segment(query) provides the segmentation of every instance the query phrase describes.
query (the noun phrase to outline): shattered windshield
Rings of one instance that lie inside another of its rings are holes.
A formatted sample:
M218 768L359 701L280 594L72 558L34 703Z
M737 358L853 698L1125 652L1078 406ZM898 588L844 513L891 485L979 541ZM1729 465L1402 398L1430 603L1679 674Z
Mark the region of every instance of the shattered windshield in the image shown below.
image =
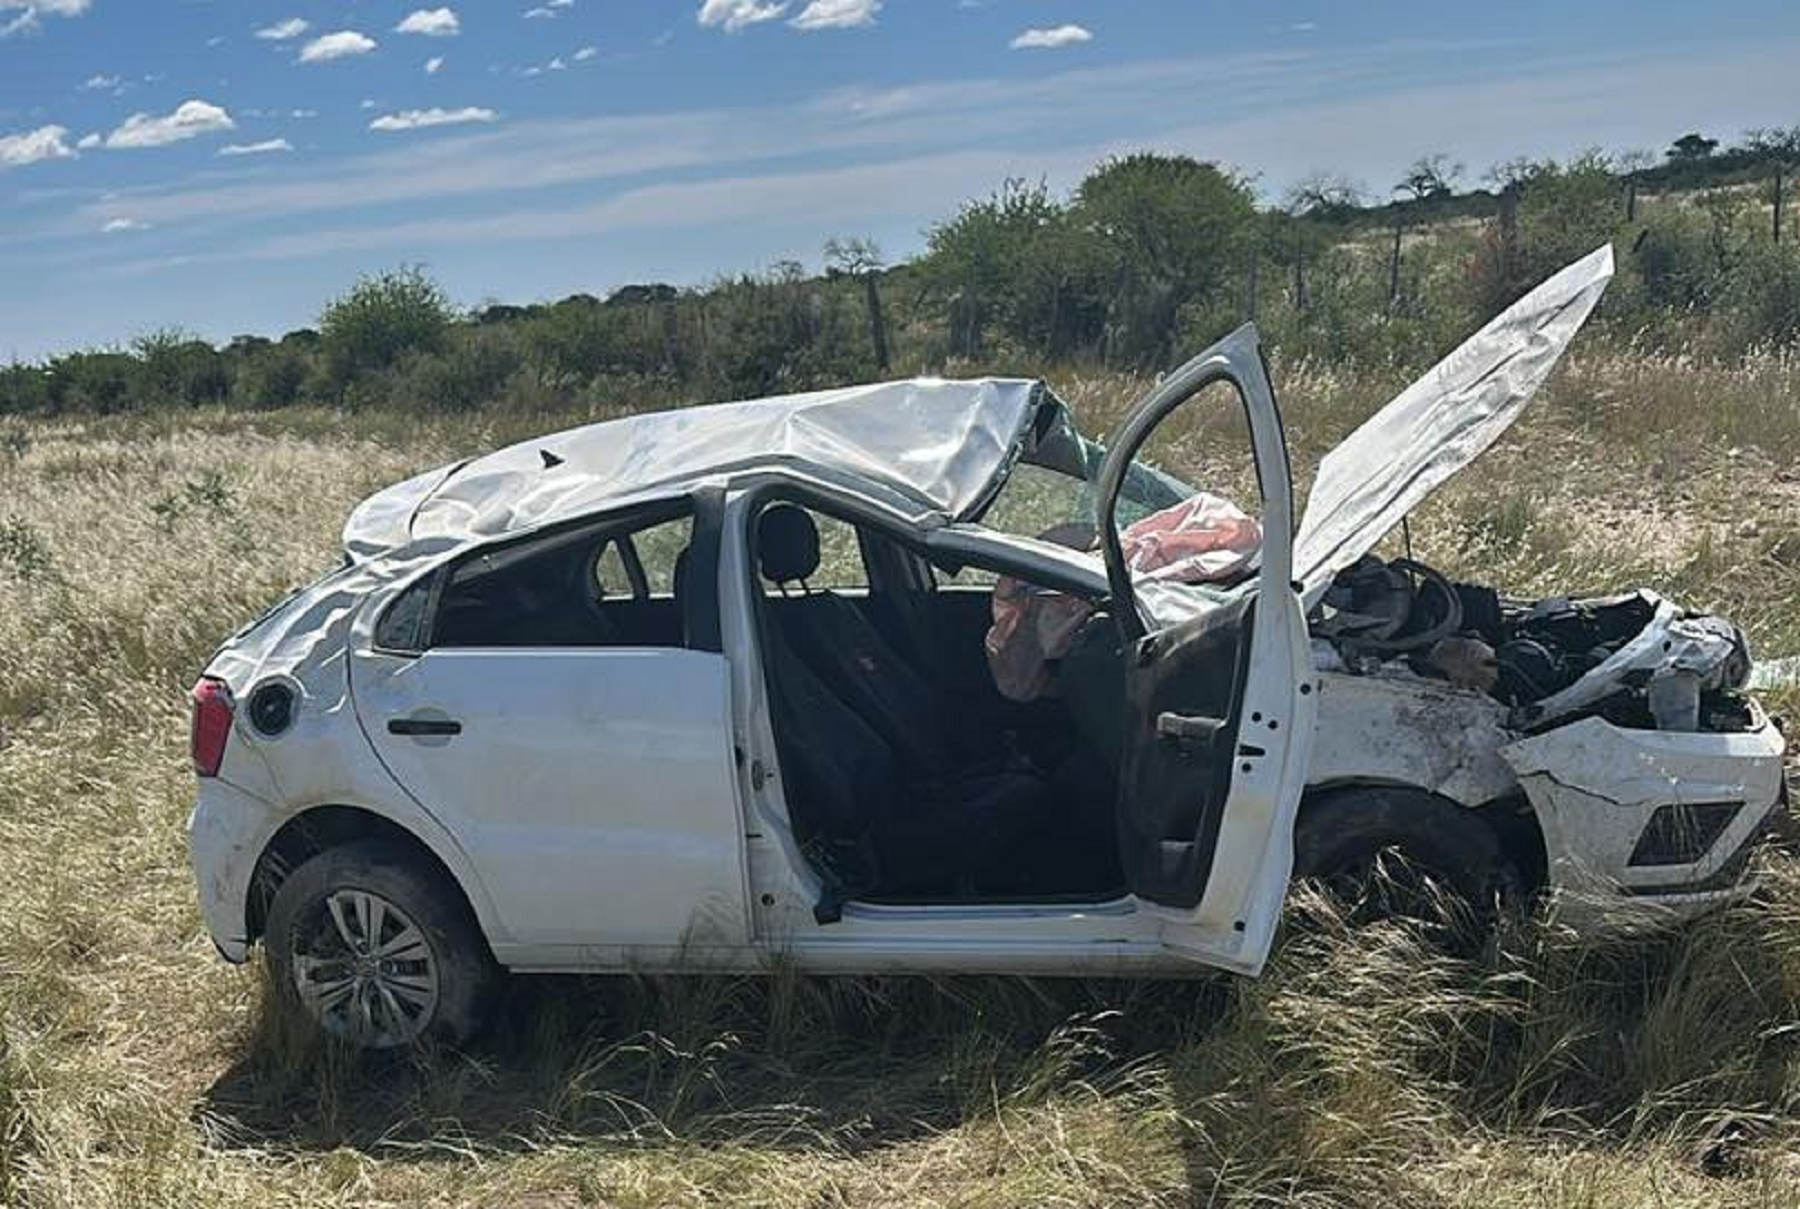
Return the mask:
M1076 430L1066 410L1057 404L1051 421L1040 424L1037 441L1014 468L980 522L986 526L1008 534L1050 540L1078 549L1092 549L1096 541L1097 482L1107 449ZM1142 460L1134 462L1121 492L1118 512L1121 523L1129 524L1195 495L1198 489Z

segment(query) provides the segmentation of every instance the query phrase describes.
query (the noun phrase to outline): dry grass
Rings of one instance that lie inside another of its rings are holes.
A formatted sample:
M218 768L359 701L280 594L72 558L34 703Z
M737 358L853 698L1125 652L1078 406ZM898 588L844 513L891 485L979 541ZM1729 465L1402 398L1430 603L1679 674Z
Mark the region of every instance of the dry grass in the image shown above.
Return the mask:
M0 426L0 1205L1095 1204L1491 1206L1788 1205L1800 1202L1800 863L1771 855L1759 899L1677 935L1594 950L1542 924L1520 925L1476 957L1448 960L1400 928L1348 934L1319 903L1302 903L1267 978L1165 985L997 980L536 980L519 984L493 1037L477 1051L368 1060L317 1047L267 1010L257 974L218 963L198 924L181 832L189 801L182 692L214 643L287 587L330 563L344 511L369 488L446 457L570 419L528 416L438 424L307 413ZM1800 367L1774 357L1727 369L1600 351L1578 358L1497 454L1434 501L1412 530L1422 555L1527 592L1649 583L1737 616L1770 653L1800 652L1800 485L1783 478L1800 443ZM1301 470L1399 383L1304 365L1285 373L1284 398ZM1060 385L1099 428L1118 415L1132 383L1070 376Z

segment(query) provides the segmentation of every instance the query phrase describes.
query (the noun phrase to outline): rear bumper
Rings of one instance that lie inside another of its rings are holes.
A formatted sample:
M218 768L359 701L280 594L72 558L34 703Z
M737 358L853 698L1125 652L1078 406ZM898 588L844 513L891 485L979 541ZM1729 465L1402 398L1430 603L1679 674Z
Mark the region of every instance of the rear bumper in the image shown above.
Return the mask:
M197 800L188 825L190 852L202 916L215 947L228 962L241 963L249 957L250 941L246 911L251 881L259 855L269 835L273 811L263 800L217 778L201 780Z
M1757 708L1750 730L1726 734L1628 730L1591 717L1508 746L1502 753L1518 774L1544 832L1549 881L1561 919L1584 928L1608 929L1693 917L1744 896L1753 888L1746 875L1755 848L1787 806L1783 735ZM1659 809L1736 804L1728 823L1696 850L1646 863L1640 845Z

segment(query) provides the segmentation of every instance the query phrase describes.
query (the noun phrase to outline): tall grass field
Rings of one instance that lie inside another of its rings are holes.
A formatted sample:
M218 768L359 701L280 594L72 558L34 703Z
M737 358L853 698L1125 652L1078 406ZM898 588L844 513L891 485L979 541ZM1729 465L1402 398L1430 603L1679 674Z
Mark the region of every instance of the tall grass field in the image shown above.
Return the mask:
M810 979L778 968L762 979L517 979L494 1031L473 1050L362 1057L319 1045L275 1012L259 966L232 969L215 956L199 919L183 836L191 798L185 693L215 645L285 591L334 563L343 516L370 490L453 457L620 410L609 401L588 412L480 412L415 420L388 412L165 410L104 418L0 421L0 1206L126 1209L133 1206L1062 1205L1491 1207L1792 1206L1800 1203L1800 859L1778 847L1759 858L1760 890L1746 902L1683 930L1587 945L1542 918L1510 923L1478 954L1449 957L1400 924L1351 929L1303 893L1265 977L1145 983L999 979ZM1771 353L1716 364L1591 341L1578 347L1499 448L1440 492L1410 526L1418 557L1522 595L1650 587L1743 624L1760 655L1800 654L1800 360ZM1289 361L1275 366L1299 476L1403 383L1398 372ZM1121 375L1051 374L1091 430L1108 430L1144 382Z

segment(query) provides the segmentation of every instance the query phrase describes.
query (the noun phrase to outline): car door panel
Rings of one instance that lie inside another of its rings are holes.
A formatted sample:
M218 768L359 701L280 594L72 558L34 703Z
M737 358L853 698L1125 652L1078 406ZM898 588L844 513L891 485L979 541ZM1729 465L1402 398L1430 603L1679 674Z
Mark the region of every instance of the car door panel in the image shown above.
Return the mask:
M1315 702L1305 620L1291 581L1293 514L1285 440L1253 327L1246 326L1170 375L1135 409L1113 444L1100 475L1099 521L1123 663L1124 699L1120 768L1119 835L1129 885L1145 908L1165 916L1164 944L1206 962L1251 973L1261 968L1273 938L1292 865L1292 828L1309 758ZM1263 537L1256 579L1219 595L1186 594L1178 620L1133 578L1114 519L1122 486L1137 469L1136 455L1160 422L1217 383L1236 390L1248 421L1258 479Z
M407 655L364 649L354 658L353 688L363 728L394 778L461 841L511 942L521 946L735 944L748 942L743 840L729 717L727 659L719 653L654 648L461 648Z

